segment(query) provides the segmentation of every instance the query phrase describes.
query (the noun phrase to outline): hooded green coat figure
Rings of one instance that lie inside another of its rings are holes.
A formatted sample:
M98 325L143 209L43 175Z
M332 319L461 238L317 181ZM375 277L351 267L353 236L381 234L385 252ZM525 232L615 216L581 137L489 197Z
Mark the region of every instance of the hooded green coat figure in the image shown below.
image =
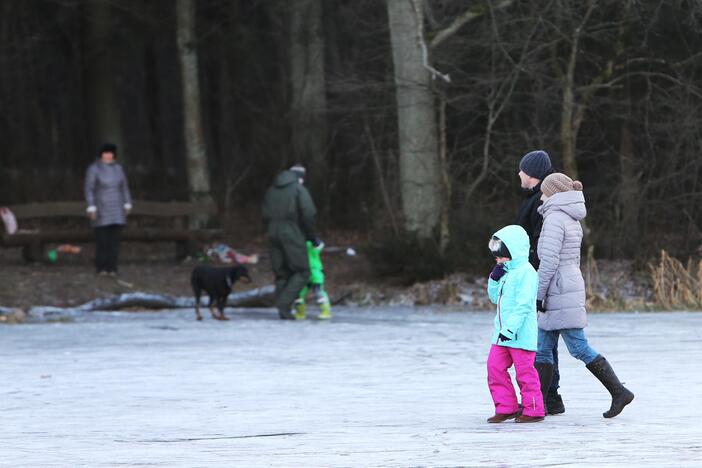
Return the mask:
M295 318L291 310L293 303L301 291L309 283L310 271L306 242L307 240L318 246L320 242L316 237L315 228L316 207L309 193L302 183L306 171L302 166L296 165L289 170L281 172L266 193L263 205L263 219L266 224L267 234L270 243L272 268L275 276L275 302L280 318L293 320Z
M321 252L324 246L323 242L315 247L312 242L307 241L307 249L310 268L311 273L309 282L307 286L303 288L295 302L294 308L296 320L304 320L306 317L306 309L305 298L310 289L311 289L320 308L320 313L317 319L331 319L331 307L328 295L324 289L325 278L321 256Z

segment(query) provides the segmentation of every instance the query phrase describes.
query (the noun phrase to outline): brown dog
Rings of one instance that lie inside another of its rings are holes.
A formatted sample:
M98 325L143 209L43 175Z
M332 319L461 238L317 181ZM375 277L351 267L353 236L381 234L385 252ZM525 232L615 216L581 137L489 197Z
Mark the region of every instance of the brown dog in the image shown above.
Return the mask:
M233 288L234 283L238 280L248 283L252 281L245 266L241 265L237 265L232 267L216 267L204 265L193 269L191 275L191 283L195 299L195 311L197 320L203 320L200 311L200 298L203 290L209 295L209 308L213 318L219 320L229 320L224 314L224 309L226 305L227 299ZM220 314L215 314L215 306L218 310Z

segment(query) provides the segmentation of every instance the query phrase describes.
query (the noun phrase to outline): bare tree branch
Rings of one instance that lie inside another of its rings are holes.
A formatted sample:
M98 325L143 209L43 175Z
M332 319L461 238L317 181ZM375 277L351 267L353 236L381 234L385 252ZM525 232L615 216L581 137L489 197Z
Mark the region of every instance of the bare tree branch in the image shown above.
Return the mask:
M430 48L433 49L446 40L455 34L466 24L475 19L483 16L488 12L488 8L485 6L478 6L468 10L458 17L447 27L436 34L430 44ZM501 0L492 8L499 9L505 8L514 4L514 0Z
M430 71L434 80L438 76L446 82L449 83L451 80L449 74L443 74L430 65L429 60L429 55L428 50L424 36L424 30L422 10L420 3L419 5L420 0L411 0L415 15L417 26L417 40L422 50L423 64L424 68Z

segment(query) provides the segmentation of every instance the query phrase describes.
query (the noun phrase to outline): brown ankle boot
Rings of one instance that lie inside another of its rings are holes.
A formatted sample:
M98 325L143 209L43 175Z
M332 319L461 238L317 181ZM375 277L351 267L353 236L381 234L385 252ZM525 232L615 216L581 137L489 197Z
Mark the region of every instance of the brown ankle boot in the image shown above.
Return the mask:
M523 415L523 414L518 416L515 420L516 423L528 423L539 422L544 420L544 417L532 416Z
M519 414L519 412L514 412L516 413L506 414L496 414L493 416L487 419L488 424L489 423L499 423L503 422L507 420L516 418Z

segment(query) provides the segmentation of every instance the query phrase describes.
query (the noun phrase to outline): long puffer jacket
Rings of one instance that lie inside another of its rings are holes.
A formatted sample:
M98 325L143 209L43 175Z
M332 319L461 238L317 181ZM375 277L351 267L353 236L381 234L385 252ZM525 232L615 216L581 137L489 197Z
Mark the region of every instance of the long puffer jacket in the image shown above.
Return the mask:
M131 205L131 198L126 177L123 168L117 163L106 164L98 159L88 169L85 180L85 196L88 206L93 206L97 208L96 218L92 225L97 227L109 225L126 225L125 205Z
M584 280L580 269L581 247L583 232L580 222L586 215L585 199L582 190L555 193L539 209L543 216L544 220L538 246L538 254L540 258L538 299L543 300L546 312L538 314L538 326L544 330L556 330L574 328L584 328L587 324L585 304L586 299Z
M536 294L538 281L537 274L529 262L529 256L530 244L528 235L522 227L517 225L509 225L494 233L509 249L512 259L504 264L506 273L499 281L488 279L488 294L491 301L497 305L496 315L494 321L494 332L492 338L492 344L532 351L536 351L538 334L536 312ZM500 333L511 339L507 341L497 341Z

